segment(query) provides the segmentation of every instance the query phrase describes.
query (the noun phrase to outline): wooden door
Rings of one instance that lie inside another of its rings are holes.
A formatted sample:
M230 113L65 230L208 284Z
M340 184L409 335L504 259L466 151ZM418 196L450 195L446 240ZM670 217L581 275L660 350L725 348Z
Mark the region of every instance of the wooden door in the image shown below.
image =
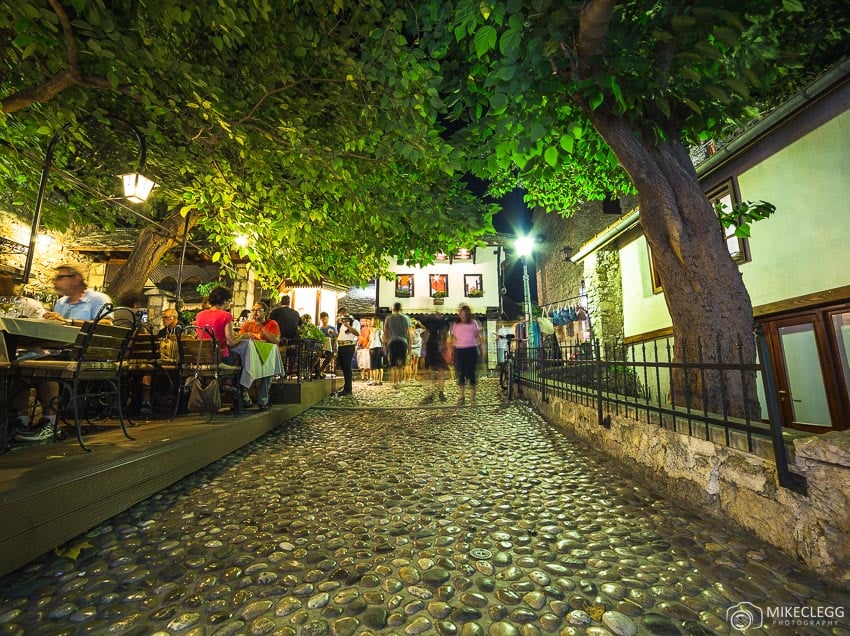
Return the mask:
M850 387L850 371L847 353L850 349L850 311L846 308L827 308L763 322L771 352L783 426L816 432L846 429L848 424L848 391Z

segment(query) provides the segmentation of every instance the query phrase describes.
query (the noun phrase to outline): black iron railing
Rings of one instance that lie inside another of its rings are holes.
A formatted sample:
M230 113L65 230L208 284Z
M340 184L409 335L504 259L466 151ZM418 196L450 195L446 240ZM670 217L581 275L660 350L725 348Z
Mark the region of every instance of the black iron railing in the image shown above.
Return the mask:
M781 486L805 492L805 479L789 470L787 452L782 434L776 387L773 383L768 352L763 335L758 333L756 337L760 364L744 363L741 346L738 342L737 360L723 360L719 342L712 357L718 362L708 362L702 345L698 346L696 360L674 360L671 338L635 344L619 343L603 347L596 341L558 345L551 336L540 347L531 348L522 343L517 347L514 362L514 382L539 392L544 403L552 396L596 408L599 426L610 427L611 415L627 417L716 443L753 452L757 441L770 442Z

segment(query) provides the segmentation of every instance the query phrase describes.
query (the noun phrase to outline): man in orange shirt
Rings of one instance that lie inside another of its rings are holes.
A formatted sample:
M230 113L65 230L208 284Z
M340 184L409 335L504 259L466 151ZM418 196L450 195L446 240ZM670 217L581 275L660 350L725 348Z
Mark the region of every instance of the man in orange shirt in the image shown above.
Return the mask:
M267 319L268 310L267 306L262 302L258 302L253 305L250 319L245 322L240 330L240 334L246 334L250 335L252 339L265 341L276 345L280 343L281 333L277 321Z
M240 330L240 334L245 334L256 340L262 340L278 346L282 338L278 322L267 318L268 308L263 302L257 302L252 306L251 318L244 323ZM260 411L270 409L269 398L272 377L265 377L257 380L257 405Z

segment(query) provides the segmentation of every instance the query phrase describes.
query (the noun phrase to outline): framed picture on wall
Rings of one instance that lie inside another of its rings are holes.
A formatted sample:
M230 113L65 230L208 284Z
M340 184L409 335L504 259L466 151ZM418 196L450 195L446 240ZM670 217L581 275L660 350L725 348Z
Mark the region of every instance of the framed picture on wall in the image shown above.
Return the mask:
M445 274L429 274L429 293L431 298L442 298L448 296L448 276Z
M413 274L396 274L395 293L395 297L400 298L410 298L414 296L414 278Z
M464 297L479 298L484 295L483 284L483 278L481 274L464 274Z

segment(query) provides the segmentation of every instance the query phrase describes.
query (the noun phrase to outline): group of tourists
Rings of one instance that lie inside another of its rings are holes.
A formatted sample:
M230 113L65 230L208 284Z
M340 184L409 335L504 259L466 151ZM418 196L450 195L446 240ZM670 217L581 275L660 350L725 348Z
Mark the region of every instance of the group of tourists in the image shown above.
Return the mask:
M482 328L467 305L461 305L455 321L450 323L441 315L426 316L420 322L403 314L400 302L394 304L391 314L381 323L377 318L365 317L359 321L348 315L341 315L338 340L338 361L344 380L343 388L335 394L340 397L352 394L353 364L355 360L362 379L370 386L382 385L386 365L389 369L389 379L394 390L399 390L402 383L417 381L420 360L424 360L424 375L427 385L423 405L446 400L445 383L450 366L454 369L460 392L458 404L466 404L466 390L468 385L470 401L476 400L476 368L482 353Z

